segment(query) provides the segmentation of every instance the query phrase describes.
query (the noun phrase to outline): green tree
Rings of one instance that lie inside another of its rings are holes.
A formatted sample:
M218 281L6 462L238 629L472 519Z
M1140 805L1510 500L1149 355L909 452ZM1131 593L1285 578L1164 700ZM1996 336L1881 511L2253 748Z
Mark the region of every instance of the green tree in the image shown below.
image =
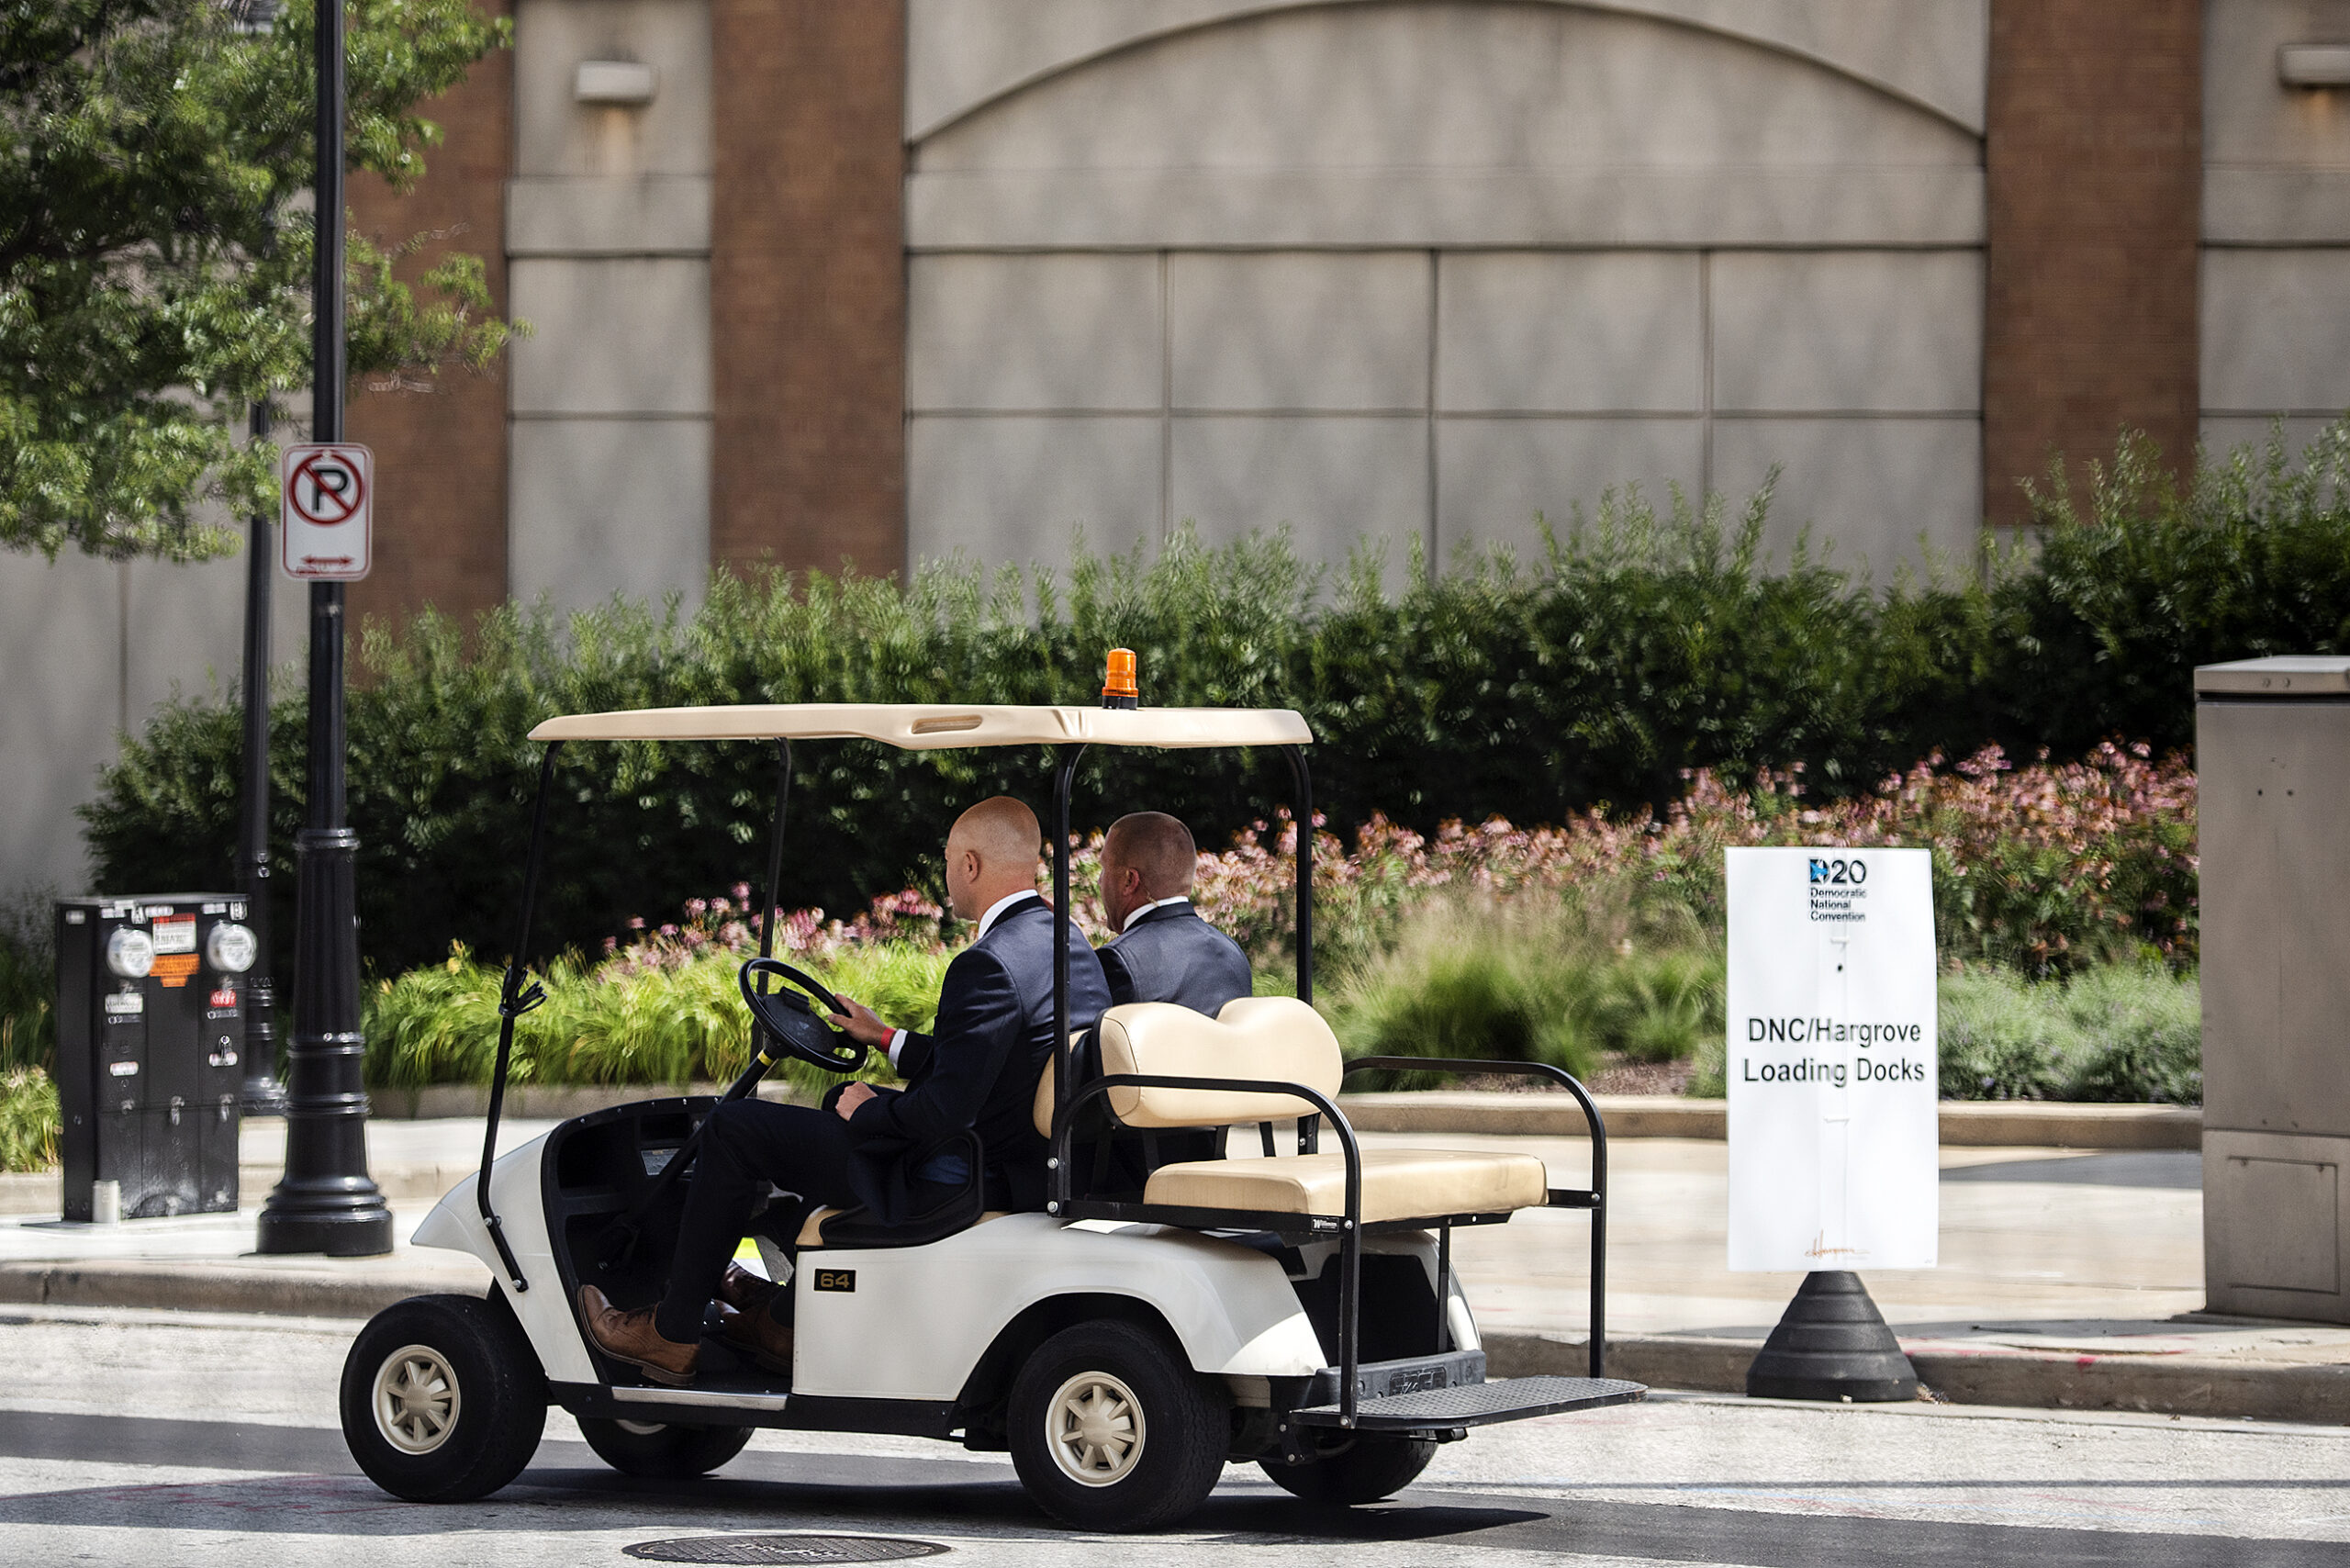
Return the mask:
M294 0L264 28L251 25L257 0L0 0L0 545L55 555L69 543L94 555L193 560L232 551L234 532L199 521L207 500L239 513L274 504L274 448L238 439L247 404L308 384L314 219L295 205L313 182L312 7ZM411 186L441 131L416 109L510 38L510 23L484 17L466 0L348 0L348 167ZM478 258L454 255L408 283L393 267L413 246L380 247L353 233L348 252L350 373L426 376L455 364L482 368L502 351L511 328L497 317Z

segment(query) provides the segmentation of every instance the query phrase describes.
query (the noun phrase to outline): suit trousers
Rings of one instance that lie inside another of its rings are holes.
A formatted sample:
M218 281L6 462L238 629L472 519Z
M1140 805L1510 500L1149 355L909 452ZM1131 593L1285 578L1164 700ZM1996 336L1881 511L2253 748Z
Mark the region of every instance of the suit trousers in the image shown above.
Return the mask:
M855 1139L845 1121L829 1109L776 1104L747 1097L720 1105L704 1123L665 1296L655 1322L663 1338L676 1343L699 1343L706 1310L768 1183L800 1196L806 1205L850 1207L858 1203L847 1172Z

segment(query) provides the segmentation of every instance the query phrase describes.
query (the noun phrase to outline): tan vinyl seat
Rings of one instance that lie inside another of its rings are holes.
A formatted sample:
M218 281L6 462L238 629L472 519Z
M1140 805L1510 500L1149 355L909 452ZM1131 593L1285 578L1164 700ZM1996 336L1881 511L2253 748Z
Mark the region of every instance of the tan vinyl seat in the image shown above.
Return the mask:
M1493 1214L1544 1205L1548 1201L1547 1168L1536 1156L1377 1148L1362 1151L1361 1219L1366 1223L1465 1214ZM1343 1153L1328 1152L1309 1155L1188 1162L1162 1167L1148 1177L1143 1201L1149 1204L1331 1216L1343 1216L1346 1170Z
M1292 997L1237 998L1214 1018L1170 1003L1135 1003L1111 1008L1099 1025L1102 1073L1288 1081L1336 1098L1343 1074L1343 1053L1328 1025L1311 1006ZM1548 1204L1547 1170L1539 1158L1517 1154L1380 1148L1362 1153L1362 1219L1367 1223L1470 1214L1496 1214ZM1333 1151L1310 1155L1183 1162L1160 1168L1147 1179L1146 1204L1333 1216L1344 1214L1345 1157ZM1169 1129L1282 1121L1317 1114L1311 1102L1279 1092L1145 1087L1113 1089L1104 1098L1118 1124L1135 1129ZM1041 1080L1033 1107L1038 1131L1049 1137L1054 1103L1050 1070Z

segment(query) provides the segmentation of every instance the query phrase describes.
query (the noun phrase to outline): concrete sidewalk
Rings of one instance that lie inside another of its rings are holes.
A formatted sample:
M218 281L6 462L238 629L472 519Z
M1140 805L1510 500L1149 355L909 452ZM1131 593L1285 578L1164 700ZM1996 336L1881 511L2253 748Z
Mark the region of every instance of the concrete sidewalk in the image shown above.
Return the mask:
M2200 1155L2193 1149L1959 1146L1942 1149L1941 1269L1869 1274L1871 1291L1933 1391L1950 1401L2344 1423L2350 1420L2350 1328L2202 1317ZM283 1158L283 1124L256 1122L245 1132L246 1211L242 1214L66 1226L48 1214L0 1218L0 1301L359 1317L420 1291L484 1291L490 1276L470 1257L407 1245L415 1225L442 1193L469 1178L480 1156L481 1121L452 1119L369 1124L371 1170L394 1204L399 1247L387 1258L349 1260L253 1255L254 1215ZM1709 1138L1611 1138L1609 1371L1665 1388L1741 1391L1746 1367L1801 1277L1728 1272L1725 1262L1726 1145ZM1457 1257L1498 1375L1582 1371L1585 1360L1588 1217L1570 1211L1539 1211L1457 1236ZM1544 1157L1557 1185L1588 1181L1587 1140L1458 1132L1365 1133L1364 1143L1523 1149ZM524 1120L501 1127L502 1150L541 1135L552 1123Z

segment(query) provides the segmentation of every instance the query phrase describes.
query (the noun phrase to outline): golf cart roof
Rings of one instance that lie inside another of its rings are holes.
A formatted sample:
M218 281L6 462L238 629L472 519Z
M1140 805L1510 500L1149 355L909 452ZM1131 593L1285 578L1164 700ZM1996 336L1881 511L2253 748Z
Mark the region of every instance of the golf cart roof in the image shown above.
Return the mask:
M529 733L532 741L678 741L863 738L906 749L1074 744L1177 748L1309 745L1315 738L1302 715L1291 710L1153 708L1127 710L1071 706L810 703L665 708L565 716L544 721Z

